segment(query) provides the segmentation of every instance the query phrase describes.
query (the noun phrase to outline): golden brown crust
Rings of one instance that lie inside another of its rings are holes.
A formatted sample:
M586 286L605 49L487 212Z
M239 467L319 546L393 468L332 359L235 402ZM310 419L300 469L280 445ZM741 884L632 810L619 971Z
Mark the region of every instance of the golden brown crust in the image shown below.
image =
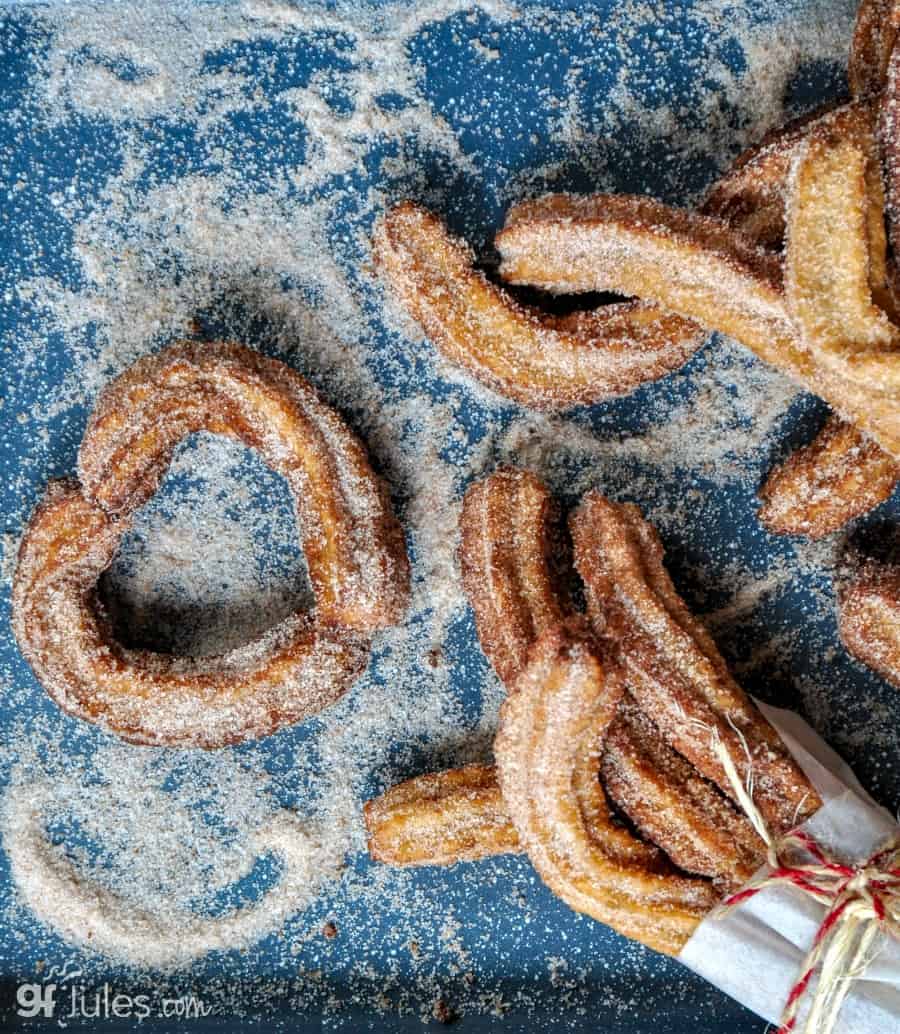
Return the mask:
M869 437L836 415L831 415L820 433L808 445L793 452L784 463L773 470L760 490L760 520L771 533L786 535L803 535L816 539L829 535L888 499L900 478L900 464Z
M611 606L601 615L597 592L610 592L630 571L585 554L593 539L578 531L591 528L597 517L583 508L573 526L595 632L592 636L555 594L549 549L552 503L541 482L523 471L503 470L470 488L464 505L462 555L481 640L509 689L495 746L500 796L490 767L478 766L411 780L366 806L372 856L399 865L446 864L524 848L547 884L570 905L657 949L675 954L721 892L744 883L761 859L761 844L743 815L679 753L685 740L661 732L628 698L621 704L625 683L656 678L677 695L661 705L640 685L643 704L664 720L686 700L684 723L706 747L706 775L723 778L709 761L712 730L733 721L749 743L761 808L780 830L811 813L819 802L776 735L732 681L712 641L675 594L658 557L639 573L670 627L654 612L652 648L648 644L646 605ZM613 801L656 846L634 836L613 817L599 774L601 767ZM645 549L660 545L638 514L634 529ZM594 493L587 500L634 517L633 508L613 506ZM672 869L670 859L706 878L694 880ZM713 719L701 733L695 723L709 712ZM728 749L744 750L732 733ZM502 622L509 610L509 635Z
M361 630L386 627L399 621L407 605L409 572L402 531L392 511L385 487L373 472L361 444L334 411L322 403L310 385L290 367L234 343L180 342L157 354L143 357L102 391L79 451L79 475L86 497L111 513L131 513L153 494L176 446L190 433L203 430L234 437L257 450L265 461L285 478L294 497L303 547L321 619Z
M612 802L634 825L646 839L663 847L668 857L682 870L712 878L723 893L732 892L747 882L765 858L765 847L749 822L714 785L699 776L695 768L668 745L651 719L626 695L608 731L601 769L603 785Z
M834 106L829 103L766 134L761 141L738 156L729 169L712 187L700 207L701 213L723 220L761 246L772 249L781 249L785 228L785 201L784 190L790 169L799 147L812 127L832 112Z
M412 202L404 202L389 212L381 222L374 240L374 256L398 299L447 359L499 394L536 409L563 409L623 395L680 367L705 340L705 333L694 324L650 305L630 302L605 306L569 317L556 317L522 305L474 268L472 250L451 235L438 217Z
M839 618L839 631L842 640L848 652L900 689L900 566L869 561L843 589L840 595Z
M609 728L601 722L593 737L586 737L572 773L572 791L589 837L598 842L599 846L617 860L645 867L648 871L662 873L671 872L671 864L666 856L670 845L666 837L656 841L644 842L625 829L611 811L605 786L601 783L600 774L606 750ZM625 685L620 667L607 658L603 663L607 693L621 700ZM589 631L583 621L576 619L567 626L570 632L574 629L581 637ZM644 778L639 777L637 791L641 795L646 789ZM680 814L673 817L673 828L678 828ZM600 643L594 642L594 649L600 651Z
M529 650L543 631L564 621L565 609L553 576L554 523L558 515L550 494L537 477L523 469L503 468L471 486L465 494L460 520L461 541L459 559L464 587L475 614L476 628L483 651L504 684L508 687L526 662Z
M474 764L459 768L419 776L394 786L381 796L366 803L364 810L370 856L375 860L396 866L449 865L520 850L517 835L509 820L493 766Z
M512 690L537 640L546 633L565 624L569 612L554 575L558 511L546 487L530 472L504 467L467 489L460 518L461 541L460 560L464 587L474 611L476 628L484 653L508 690ZM598 737L594 752L586 750L574 775L576 790L590 830L602 828L608 831L607 838L622 856L639 856L649 865L658 863L659 852L622 833L610 831L610 813L598 778L602 737Z
M592 641L571 630L551 630L542 636L503 707L495 746L499 781L509 813L521 843L544 882L570 906L659 951L676 954L717 899L711 883L670 872L657 872L639 860L623 858L605 838L613 825L588 827L572 784L584 750L593 750L615 715L620 689L606 681Z
M891 244L894 256L900 255L900 184L900 47L894 46L889 57L885 85L878 108L879 122L879 140L881 152L886 200L885 214L887 219ZM898 11L894 10L895 18Z
M811 445L799 450L771 474L759 494L763 503L759 518L772 533L823 537L888 499L900 474L900 467L871 437L834 415ZM832 111L819 111L768 135L759 146L743 154L712 191L701 210L721 217L768 244L780 244L785 232L785 187L790 169L801 153L803 143L810 134L835 125L839 132L847 120L855 121L859 103ZM883 302L887 296L883 267L877 261L872 273ZM868 172L878 190L872 167L877 158L871 138L867 143L870 164ZM877 236L881 209L877 202L870 208Z
M21 544L13 592L13 627L21 650L51 698L67 713L102 726L134 744L213 748L268 734L285 724L298 721L330 704L347 690L364 666L369 646L368 634L318 627L311 615L295 614L254 642L219 657L185 658L125 648L115 640L95 590L98 578L111 560L128 520L111 517L84 497L76 483L54 483L33 516Z
M794 342L781 288L781 270L778 259L718 219L670 207L648 198L623 195L551 195L512 207L495 242L502 256L501 272L505 279L563 293L611 290L651 299L682 313L689 312L705 326L736 338L768 360L781 356L775 343L787 340L797 365L810 366Z
M594 491L588 494L570 519L576 566L585 583L589 617L596 633L617 650L631 693L645 712L651 715L668 743L725 793L731 795L730 783L711 745L716 734L745 776L748 762L753 766L755 800L764 818L776 834L783 833L816 811L821 802L803 773L772 728L733 679L711 636L680 599L663 565L663 548L658 536L633 504L616 505Z
M513 687L538 637L566 622L568 608L564 605L553 575L554 525L559 513L546 487L529 471L502 468L471 487L466 494L460 519L461 537L460 557L464 586L475 613L476 628L483 651L508 689ZM595 753L586 752L574 776L576 789L589 830L610 827L610 814L599 779L601 741L598 737ZM623 834L617 838L617 848L623 855L639 853L649 865L659 853ZM665 840L658 843L665 850Z
M633 261L632 250L652 247L654 258L661 262L685 248L730 280L746 286L747 302L767 318L782 319L780 303L781 274L779 261L722 220L671 207L646 196L601 194L591 195L551 194L515 205L508 212L505 225L495 239L503 260L501 274L510 282L536 285L554 293L577 293L596 290L619 290L629 279L626 271L617 272L612 262L605 262L594 275L588 271L588 253L580 259L572 253L579 244L595 244L602 262L605 255L606 232L612 235L608 247L617 251L626 270ZM581 237L569 237L564 230L566 224ZM697 291L704 291L703 284L694 285ZM559 246L556 254L549 254L555 245Z
M888 61L893 50L900 18L900 5L894 0L861 0L857 13L855 28L851 46L848 67L848 79L853 96L859 98L874 97L883 89L887 76Z
M460 554L466 585L475 609L477 631L487 656L511 691L538 637L566 625L568 608L560 602L551 573L551 531L554 508L545 487L532 475L521 470L503 469L469 488L460 521L463 531ZM654 726L615 722L616 740L604 750L628 750L629 763L614 786L613 799L622 804L627 793L632 801L623 810L635 819L633 798L667 802L667 821L654 823L653 843L681 864L690 861L727 886L747 861L741 845L753 839L746 820L736 815L718 791L694 775L690 781L685 772L694 770L656 735L654 744L640 744ZM477 794L458 795L452 776L448 785L420 776L395 796L393 789L371 807L377 809L379 832L372 845L384 860L410 864L448 864L466 858L495 853L491 845L499 830L498 801ZM598 828L606 845L614 845L619 857L637 859L657 871L664 860L655 848L636 840L614 823L599 777L604 734L601 729L592 747L587 743L573 772L572 787L590 836ZM703 822L724 815L730 817L736 845L725 855L717 828L703 828ZM484 848L464 845L465 854L458 854L457 828L486 829ZM438 831L444 790L453 798L447 816L449 849L445 848ZM606 661L606 679L609 687L623 679L621 665ZM706 786L706 796L685 794L687 787ZM417 851L415 829L422 825L421 849ZM401 810L396 824L391 820L394 807ZM604 760L605 771L613 771L608 759ZM658 764L645 763L651 754Z
M789 181L785 281L786 302L803 341L817 365L867 391L873 401L890 404L896 416L900 411L900 332L875 299L887 293L886 241L883 217L884 197L874 132L868 112L857 109L811 131L800 150Z
M520 853L521 847L501 794L494 765L475 764L418 776L396 785L363 807L371 858L395 866L446 866L507 853ZM588 744L573 775L573 792L579 802L590 837L601 831L603 841L619 858L640 861L654 871L668 871L667 861L656 847L637 839L612 822L606 798L598 776L602 737L598 737L595 751Z
M716 219L670 208L645 198L601 195L585 198L553 195L514 207L496 241L503 259L501 271L509 280L563 292L614 290L655 302L739 340L765 361L774 365L832 404L840 413L876 438L884 449L900 459L900 408L891 392L874 390L869 372L858 366L856 382L848 380L847 371L820 361L797 336L779 284L778 259Z
M639 861L653 871L666 871L665 855L685 871L711 877L724 892L746 882L759 863L761 844L749 824L712 784L700 778L692 766L666 744L650 721L635 711L633 702L627 714L618 714L605 737L598 735L593 750L588 742L574 771L572 785L589 837L601 830L601 841L620 859ZM364 806L371 858L395 866L449 865L521 850L496 780L495 768L485 765L474 765L419 776L397 785ZM629 818L648 841L639 841L615 824L606 795Z
M770 532L821 538L888 499L900 475L900 466L869 436L834 415L818 437L806 447L797 451L781 466L772 471L761 490L760 519ZM700 208L703 213L719 217L767 247L782 247L786 229L785 190L789 174L807 136L822 125L843 117L829 105L767 134L760 143L742 154L713 188ZM872 9L896 6L880 1L861 5L851 72L874 72L865 53L856 50L867 45L871 33L879 25ZM861 89L863 94L881 89L880 81L875 90ZM887 54L882 71L886 77ZM845 105L846 111L860 105Z
M135 365L106 390L91 420L79 461L86 488L73 481L52 484L31 519L22 541L13 587L13 627L22 652L51 697L67 712L100 725L134 743L211 748L265 735L316 712L344 694L365 665L373 630L399 618L408 590L408 566L387 497L351 433L294 372L234 345L180 345ZM255 640L222 656L189 658L127 648L117 642L96 591L97 580L111 560L133 512L153 490L180 436L201 428L234 435L254 446L287 477L303 522L303 543L314 588L325 600L310 613L297 612ZM335 478L334 486L319 482L326 476Z

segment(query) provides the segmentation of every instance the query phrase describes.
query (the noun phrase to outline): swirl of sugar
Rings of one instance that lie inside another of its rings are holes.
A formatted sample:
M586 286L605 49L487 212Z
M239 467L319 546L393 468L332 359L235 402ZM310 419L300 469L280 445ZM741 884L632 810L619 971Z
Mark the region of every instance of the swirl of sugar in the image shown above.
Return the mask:
M53 800L51 786L22 784L9 789L3 841L19 896L41 922L71 943L133 966L163 969L181 967L210 952L245 948L280 929L286 920L312 901L326 879L337 871L336 861L292 811L278 811L252 834L244 860L226 875L234 882L249 874L258 856L275 855L282 866L278 882L256 902L217 918L180 911L168 916L157 915L90 879L47 838L46 827Z

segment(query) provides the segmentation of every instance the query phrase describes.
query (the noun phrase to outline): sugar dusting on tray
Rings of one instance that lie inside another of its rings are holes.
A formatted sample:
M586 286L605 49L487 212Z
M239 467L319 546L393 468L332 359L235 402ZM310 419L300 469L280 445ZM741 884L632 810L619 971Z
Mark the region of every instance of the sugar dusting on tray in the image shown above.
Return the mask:
M25 903L52 929L71 941L132 965L162 968L186 963L209 952L244 948L279 930L286 920L313 900L321 883L334 875L339 859L325 855L326 840L312 838L289 810L277 812L255 831L245 847L243 864L232 872L220 864L215 877L235 882L249 874L259 855L276 855L282 869L274 886L254 903L221 916L202 917L190 912L173 918L139 908L132 901L84 877L77 866L49 844L45 828L48 814L57 803L58 785L50 782L44 785L13 786L7 795L7 819L3 836L15 884Z
M307 376L360 433L392 487L413 557L414 599L407 625L379 637L371 670L347 697L314 721L273 741L209 754L131 748L64 720L39 694L13 653L3 667L7 703L20 712L1 755L9 780L2 835L13 865L29 871L3 917L23 945L38 938L29 906L69 944L96 948L79 957L98 980L108 963L180 965L207 947L239 948L223 979L205 972L204 983L220 1012L249 1011L271 998L322 1011L337 1026L345 1004L431 1016L449 996L455 1011L503 1012L540 1006L541 990L505 994L488 974L504 971L497 943L521 962L536 954L577 1013L598 964L546 932L534 875L516 859L425 876L364 865L360 800L409 773L486 756L502 694L493 675L458 646L470 632L455 559L458 503L467 481L504 460L530 466L569 502L590 486L639 501L673 547L686 539L690 525L720 518L725 487L753 485L777 442L795 388L727 343L718 343L673 378L675 400L663 384L644 389L645 419L623 432L614 409L546 418L509 405L447 367L381 291L368 264L371 223L389 203L410 195L444 212L478 245L508 204L531 192L575 182L615 190L624 171L670 201L692 201L691 163L722 167L736 150L782 118L786 91L801 59L815 70L844 65L853 3L798 4L768 24L719 0L699 0L683 22L637 2L579 14L504 2L311 6L255 1L178 8L163 4L69 5L24 14L39 51L16 116L59 150L86 133L85 154L60 175L34 157L7 188L42 213L18 208L21 249L9 300L35 319L19 327L4 408L7 442L27 441L26 455L8 475L18 505L7 517L3 573L10 578L20 528L48 478L69 471L85 413L100 387L144 352L185 333L231 336L285 360ZM277 621L307 589L284 485L231 443L201 435L180 449L162 497L147 507L104 582L142 636L162 636L175 650L213 650ZM801 576L827 586L838 552L829 546L783 545L765 570L726 541L702 561L692 545L681 572L723 642ZM785 666L806 646L802 627L757 635L741 670ZM797 686L819 726L830 723L838 691L813 682ZM888 759L896 744L874 704L865 735ZM692 74L692 94L670 84L664 62L675 53ZM615 945L620 972L641 972L641 949ZM484 887L499 886L509 907L498 917ZM510 64L527 52L527 95L515 98L523 73ZM297 827L287 854L265 838ZM242 900L241 875L252 874L257 900ZM71 951L44 932L48 959ZM37 254L52 234L61 263ZM58 894L69 885L77 906L65 911ZM611 982L608 1008L627 1013ZM832 597L822 588L816 613L828 613ZM337 935L320 936L333 910ZM450 89L435 89L439 62ZM542 66L562 62L558 83Z

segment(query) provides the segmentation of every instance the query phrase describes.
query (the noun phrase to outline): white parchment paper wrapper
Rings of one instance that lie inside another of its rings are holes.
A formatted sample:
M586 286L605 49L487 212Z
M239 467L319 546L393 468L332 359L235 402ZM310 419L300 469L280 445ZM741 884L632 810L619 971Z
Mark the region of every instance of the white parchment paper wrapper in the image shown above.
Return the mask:
M721 918L714 913L702 922L678 958L689 968L768 1021L777 1023L783 1006L799 974L800 967L824 916L824 908L794 888L768 887ZM823 807L802 827L823 845L848 862L868 857L898 831L897 821L867 795L849 768L799 715L757 702L822 797ZM887 1034L900 1031L900 943L888 937L862 978L855 982L842 1010L837 1029L842 1034Z

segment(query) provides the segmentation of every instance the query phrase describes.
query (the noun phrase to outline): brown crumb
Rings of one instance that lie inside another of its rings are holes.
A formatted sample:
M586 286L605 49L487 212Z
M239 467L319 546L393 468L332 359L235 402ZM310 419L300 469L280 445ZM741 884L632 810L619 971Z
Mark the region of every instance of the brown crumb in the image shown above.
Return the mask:
M332 921L328 921L323 926L321 932L323 937L329 940L335 939L338 935L338 929L336 924Z
M427 657L427 661L430 667L435 668L439 667L443 660L443 652L440 647L434 647L428 651Z
M443 998L439 998L435 1002L432 1008L432 1014L435 1020L443 1024L448 1025L453 1023L458 1019L458 1015L448 1003Z

